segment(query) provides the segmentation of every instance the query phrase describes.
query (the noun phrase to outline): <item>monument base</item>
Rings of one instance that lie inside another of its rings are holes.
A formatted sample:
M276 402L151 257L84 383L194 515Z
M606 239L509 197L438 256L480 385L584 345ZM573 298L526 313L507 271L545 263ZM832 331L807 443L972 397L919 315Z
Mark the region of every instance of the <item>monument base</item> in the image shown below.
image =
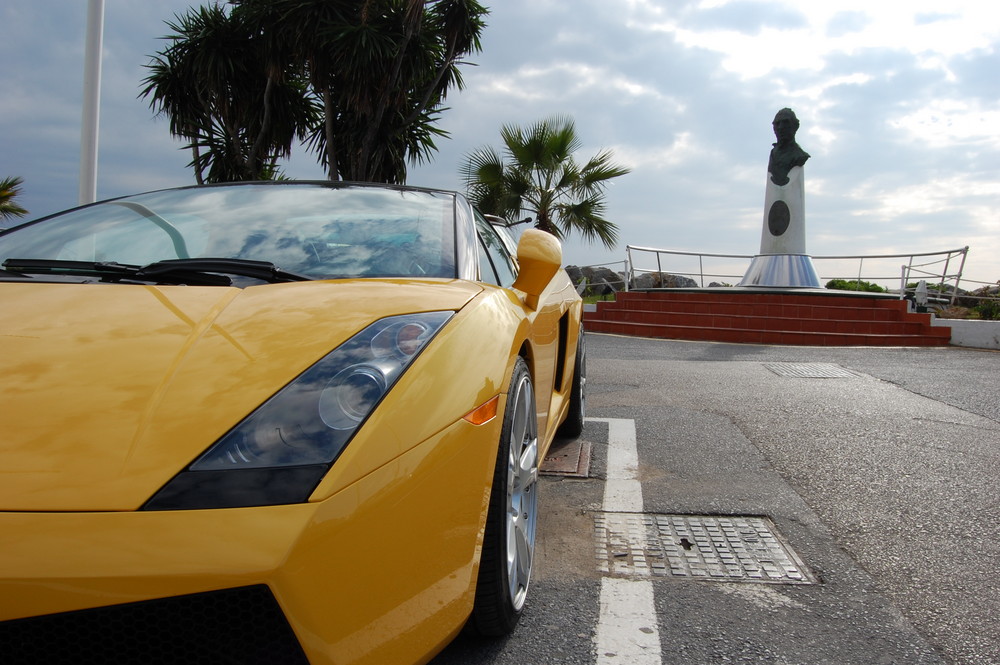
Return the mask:
M821 288L818 276L814 268L810 257L802 254L769 254L755 256L743 278L737 286L742 287L814 288Z

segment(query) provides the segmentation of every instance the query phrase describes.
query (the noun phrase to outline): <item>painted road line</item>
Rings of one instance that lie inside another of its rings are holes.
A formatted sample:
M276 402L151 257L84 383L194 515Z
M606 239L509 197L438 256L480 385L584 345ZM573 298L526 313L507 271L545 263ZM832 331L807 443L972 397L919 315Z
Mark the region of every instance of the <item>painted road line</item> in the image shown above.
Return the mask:
M603 577L600 598L600 613L595 637L596 665L662 665L662 657L652 585L651 581ZM638 456L634 421L629 419L588 419L588 421L609 424L607 476L603 505L603 512L624 512L641 513L643 509L642 489L638 477Z
M605 422L609 425L607 475L603 506L604 512L625 512L642 513L643 505L641 485L638 479L638 460L635 425L634 421L629 419L594 419L595 422Z
M662 665L661 648L657 625L652 583L648 581L605 577L602 581L600 600L600 614L595 638L596 660L597 665Z

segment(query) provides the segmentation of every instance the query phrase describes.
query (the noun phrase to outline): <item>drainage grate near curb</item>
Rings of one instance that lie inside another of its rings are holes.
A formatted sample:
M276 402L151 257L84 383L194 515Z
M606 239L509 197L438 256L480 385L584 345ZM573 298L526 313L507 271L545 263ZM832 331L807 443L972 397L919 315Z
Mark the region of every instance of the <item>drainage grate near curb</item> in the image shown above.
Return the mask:
M633 577L661 576L701 580L782 584L815 584L815 579L791 548L785 544L771 521L763 517L741 516L700 516L633 513L596 513L595 517L596 549L599 571L612 576Z
M589 474L591 451L591 443L580 439L566 441L556 441L552 446L540 466L539 471L540 475L578 478L587 478Z
M857 378L857 374L838 365L827 363L800 363L777 362L773 363L764 363L764 367L780 376L798 378Z

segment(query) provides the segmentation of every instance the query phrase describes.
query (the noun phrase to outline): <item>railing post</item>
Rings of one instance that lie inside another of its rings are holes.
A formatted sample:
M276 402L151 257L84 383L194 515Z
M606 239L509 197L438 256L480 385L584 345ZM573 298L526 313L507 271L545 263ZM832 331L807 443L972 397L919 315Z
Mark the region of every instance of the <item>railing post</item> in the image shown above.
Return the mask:
M962 257L957 275L956 274L955 287L950 304L954 305L962 275L964 271L964 264L966 260L969 247L965 246L961 251Z
M952 252L948 252L946 256L940 282L938 288L938 294L940 294L944 287L948 274L948 270ZM950 304L954 304L954 296L957 291L957 282L950 301Z
M906 284L907 264L901 265L900 290L899 299L905 299L906 291Z
M625 281L623 288L625 292L629 292L629 285L632 278L631 246L626 246L625 273L624 277Z

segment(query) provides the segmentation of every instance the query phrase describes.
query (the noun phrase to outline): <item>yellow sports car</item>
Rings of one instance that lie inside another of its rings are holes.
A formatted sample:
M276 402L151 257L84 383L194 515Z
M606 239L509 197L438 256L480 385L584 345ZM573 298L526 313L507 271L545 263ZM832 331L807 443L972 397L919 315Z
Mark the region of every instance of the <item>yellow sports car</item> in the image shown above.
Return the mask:
M106 201L27 223L0 233L0 411L0 663L320 663L393 665L426 662L464 628L492 636L512 631L525 604L535 539L538 465L555 436L578 436L584 420L585 363L581 300L562 269L559 242L548 234L528 229L515 248L506 229L487 220L456 193L385 185L287 182L233 184L172 189Z

